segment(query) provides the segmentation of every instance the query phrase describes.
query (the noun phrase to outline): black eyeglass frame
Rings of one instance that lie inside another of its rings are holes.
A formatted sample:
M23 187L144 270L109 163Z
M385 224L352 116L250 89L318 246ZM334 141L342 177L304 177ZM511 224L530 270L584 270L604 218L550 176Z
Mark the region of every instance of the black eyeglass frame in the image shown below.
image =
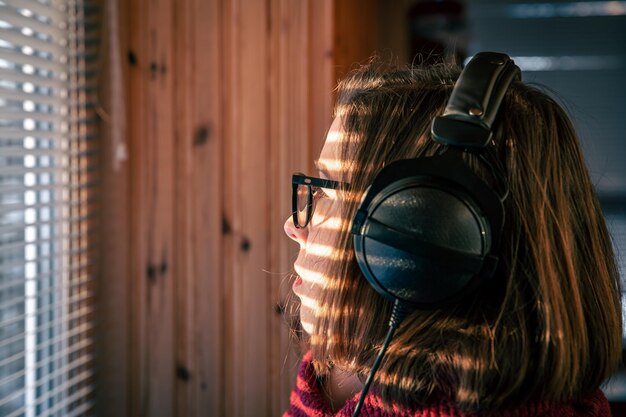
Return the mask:
M343 187L349 187L349 183L315 177L306 176L304 173L294 173L292 176L292 210L293 222L296 228L302 229L308 226L312 215L313 195L312 187L338 190ZM298 185L303 185L308 186L306 214L306 220L303 225L299 224L298 217Z

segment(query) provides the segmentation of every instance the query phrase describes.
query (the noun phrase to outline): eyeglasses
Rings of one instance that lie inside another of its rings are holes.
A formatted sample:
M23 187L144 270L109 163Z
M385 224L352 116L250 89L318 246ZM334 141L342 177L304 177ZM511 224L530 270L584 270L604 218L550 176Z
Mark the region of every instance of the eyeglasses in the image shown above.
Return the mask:
M332 189L338 189L343 186L347 186L349 184L331 180L307 176L301 173L296 173L292 175L292 204L293 220L295 227L299 229L304 228L308 225L312 216L314 195L319 188Z

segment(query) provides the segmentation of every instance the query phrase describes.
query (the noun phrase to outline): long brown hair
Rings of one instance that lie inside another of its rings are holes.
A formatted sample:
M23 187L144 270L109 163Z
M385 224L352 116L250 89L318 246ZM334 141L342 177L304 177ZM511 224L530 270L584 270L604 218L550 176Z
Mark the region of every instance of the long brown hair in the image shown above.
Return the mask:
M375 379L376 388L386 404L412 405L433 396L444 396L466 411L493 411L531 401L564 401L595 390L616 368L621 352L621 317L619 277L603 215L585 165L576 134L567 115L555 101L540 90L517 81L508 90L494 125L494 137L485 157L504 168L511 192L505 203L506 223L499 251L500 263L495 277L468 300L441 309L414 312L405 319L391 343ZM391 70L373 63L352 73L339 84L336 114L342 121L341 177L349 173L350 191L342 192L342 227L336 238L335 255L324 264L328 283L320 301L321 309L310 343L318 373L323 374L333 364L366 375L384 339L391 306L370 288L355 262L349 226L360 197L380 168L394 160L430 155L440 149L431 139L429 129L433 116L442 113L460 70L444 65ZM467 162L488 179L471 156Z

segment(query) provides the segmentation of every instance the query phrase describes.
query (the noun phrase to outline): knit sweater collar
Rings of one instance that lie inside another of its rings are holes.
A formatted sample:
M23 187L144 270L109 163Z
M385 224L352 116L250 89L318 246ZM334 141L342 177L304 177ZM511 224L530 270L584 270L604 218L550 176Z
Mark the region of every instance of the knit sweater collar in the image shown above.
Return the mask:
M282 417L350 417L356 406L360 393L348 401L340 410L333 412L327 404L321 391L311 361L311 351L304 356L299 368L296 385L291 394L289 408ZM543 403L534 403L500 413L497 417L611 417L608 401L599 389L593 394L576 401L562 404L550 405ZM451 404L445 401L441 401L429 404L410 410L395 408L391 414L384 411L380 397L368 392L361 412L360 417L470 417L469 415L458 410Z

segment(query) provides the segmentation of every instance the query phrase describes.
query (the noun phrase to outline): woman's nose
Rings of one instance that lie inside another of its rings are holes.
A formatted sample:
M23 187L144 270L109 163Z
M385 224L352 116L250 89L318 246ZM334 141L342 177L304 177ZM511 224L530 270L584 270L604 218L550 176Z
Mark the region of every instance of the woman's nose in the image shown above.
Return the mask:
M293 221L293 217L291 215L286 221L284 225L284 230L286 235L303 246L305 244L308 233L308 227L302 228L296 228Z

